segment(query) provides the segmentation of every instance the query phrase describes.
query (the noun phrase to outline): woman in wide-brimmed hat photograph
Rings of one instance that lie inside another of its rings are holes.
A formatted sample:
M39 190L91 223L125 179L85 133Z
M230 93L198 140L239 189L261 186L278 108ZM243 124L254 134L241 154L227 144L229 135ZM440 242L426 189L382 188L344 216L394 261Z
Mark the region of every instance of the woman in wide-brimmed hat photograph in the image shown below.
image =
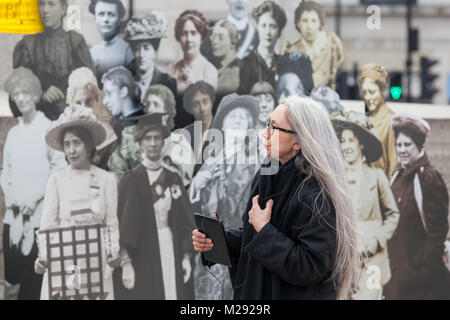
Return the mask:
M93 71L86 67L82 67L73 71L69 77L66 101L68 105L75 105L83 107L91 108L96 118L106 130L106 139L102 144L96 147L97 153L93 161L95 165L105 170L109 170L108 163L109 158L119 143L119 140L109 121L112 115L108 108L102 103L104 95L100 88L99 88L97 79Z
M353 290L352 299L359 300L381 300L383 287L390 278L390 268L389 264L387 242L394 232L397 226L399 218L399 213L387 179L382 169L371 167L372 163L382 156L382 147L375 130L364 114L355 112L347 112L341 111L331 115L331 119L340 142L345 162L347 180L362 238L358 248L361 259L361 269Z
M135 76L136 84L140 88L142 100L146 91L150 85L161 84L167 86L176 96L176 83L175 79L160 70L156 65L157 55L162 39L166 37L167 25L168 21L164 14L158 10L154 10L142 17L133 17L126 25L124 39L129 42L134 54L135 59L132 67L132 71Z
M53 173L48 180L44 200L44 204L40 224L40 230L45 231L68 227L102 224L106 224L105 231L109 241L102 242L102 262L103 270L99 273L104 276L98 280L102 283L107 299L113 299L114 295L111 276L107 277L107 265L114 267L119 264L119 236L117 212L117 185L114 175L99 168L91 163L97 148L105 140L106 134L104 127L97 121L91 109L69 105L61 116L52 125L46 136L46 142L51 148L64 152L70 165L66 169ZM49 288L47 266L48 260L46 242L40 238L39 255L35 262L35 271L44 275L41 293L41 299L53 299L53 288Z
M259 112L259 103L255 97L243 95L231 94L223 97L213 121L212 128L220 131L223 138L223 145L221 149L217 140L219 135L214 135L214 149L215 154L206 159L203 165L194 177L189 190L190 198L196 212L200 212L206 215L219 218L227 228L239 228L242 224L242 214L245 209L245 201L250 192L250 184L259 167L259 163L256 158L257 153L256 134L256 128ZM200 257L197 257L197 265L195 270L196 292L196 299L231 299L233 294L230 276L226 267L222 265L214 265L210 270L223 283L223 293L219 282L205 270L200 261ZM253 129L254 135L249 134L247 143L245 137ZM239 161L245 153L245 161Z
M450 299L450 272L446 268L443 260L444 250L444 242L449 231L448 218L448 191L442 176L431 163L425 150L425 143L431 131L430 124L418 116L402 113L392 118L391 124L395 134L398 161L391 180L391 187L400 211L400 219L397 230L388 245L390 249L389 256L392 267L392 277L385 290L386 299Z

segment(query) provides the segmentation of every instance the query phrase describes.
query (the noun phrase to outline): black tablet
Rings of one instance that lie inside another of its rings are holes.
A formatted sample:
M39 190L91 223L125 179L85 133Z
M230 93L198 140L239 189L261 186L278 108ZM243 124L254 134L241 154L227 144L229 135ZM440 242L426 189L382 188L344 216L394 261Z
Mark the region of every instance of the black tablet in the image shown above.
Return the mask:
M232 265L227 243L226 238L225 231L222 222L213 218L200 214L196 213L194 214L198 230L206 235L206 237L212 240L214 245L212 250L203 253L205 259L209 262L222 264L231 267Z

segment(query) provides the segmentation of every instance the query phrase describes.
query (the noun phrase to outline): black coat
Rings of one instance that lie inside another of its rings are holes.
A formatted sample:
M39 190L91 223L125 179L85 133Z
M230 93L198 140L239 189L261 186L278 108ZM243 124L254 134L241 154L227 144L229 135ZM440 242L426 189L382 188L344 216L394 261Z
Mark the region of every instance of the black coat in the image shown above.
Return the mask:
M392 275L390 280L384 288L385 299L450 299L450 274L446 268L442 259L444 251L444 243L448 230L448 192L442 177L433 167L425 154L409 167L403 170L399 165L394 170L392 189L400 214L400 218L397 229L387 244ZM414 178L420 185L422 196L422 204L425 223L427 229L426 231L419 211L414 188Z
M335 211L331 201L327 197L319 196L319 206L323 200L324 207L313 215L313 203L320 189L317 182L313 177L305 182L305 175L298 172L292 159L279 168L278 174L270 176L257 174L253 183L250 198L243 216L243 231L227 231L228 242L233 260L238 260L237 267L231 270L234 286L234 299L336 299L337 291L333 282L330 278L335 260L336 237L335 224ZM256 194L260 194L260 205L263 209L267 201L272 198L274 202L270 223L266 224L258 233L248 221L249 217L248 213L252 206L252 199Z
M269 67L263 58L259 54L255 48L248 56L242 60L240 71L240 84L238 90L238 94L249 94L254 84L258 82L265 81L272 85L275 90L277 82L276 79L278 65L279 55L274 54L273 61L273 66Z
M158 239L154 208L154 199L146 170L142 164L125 175L119 183L119 218L120 240L121 246L126 248L130 255L135 273L135 288L129 291L123 287L121 279L121 268L116 269L115 275L114 288L116 299L165 299L161 265L161 256ZM195 225L193 214L186 192L178 175L164 168L157 182L164 187L178 185L182 196L172 196L172 205L169 215L169 226L172 232L174 249L176 274L177 294L178 299L194 299L193 276L193 270L189 280L185 285L183 281L183 271L181 262L186 252L192 256L191 263L192 271L194 267L194 253L191 235Z

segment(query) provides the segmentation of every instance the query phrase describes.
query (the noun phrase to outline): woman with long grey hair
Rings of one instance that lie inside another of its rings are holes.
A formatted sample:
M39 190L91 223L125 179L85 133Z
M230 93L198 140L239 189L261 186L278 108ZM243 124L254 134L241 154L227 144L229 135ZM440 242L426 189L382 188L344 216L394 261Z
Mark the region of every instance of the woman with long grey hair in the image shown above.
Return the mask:
M263 165L253 182L246 210L243 215L243 229L239 231L231 230L227 231L227 239L232 259L238 263L234 268L234 299L346 299L350 297L352 284L359 266L357 247L357 231L356 220L347 188L344 163L338 140L328 115L319 104L310 98L304 97L292 96L283 101L271 114L263 134L268 157L279 161L279 167L276 173L269 175L267 168ZM203 252L213 249L212 241L197 230L193 230L193 244L196 252Z

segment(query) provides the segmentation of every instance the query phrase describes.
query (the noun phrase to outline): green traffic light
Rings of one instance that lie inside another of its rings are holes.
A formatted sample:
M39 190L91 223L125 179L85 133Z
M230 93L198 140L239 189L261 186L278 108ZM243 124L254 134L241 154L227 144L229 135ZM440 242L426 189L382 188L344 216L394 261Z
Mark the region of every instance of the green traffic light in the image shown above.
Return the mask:
M400 98L402 94L402 88L397 86L392 86L390 90L391 96L394 100L396 100L400 99Z

